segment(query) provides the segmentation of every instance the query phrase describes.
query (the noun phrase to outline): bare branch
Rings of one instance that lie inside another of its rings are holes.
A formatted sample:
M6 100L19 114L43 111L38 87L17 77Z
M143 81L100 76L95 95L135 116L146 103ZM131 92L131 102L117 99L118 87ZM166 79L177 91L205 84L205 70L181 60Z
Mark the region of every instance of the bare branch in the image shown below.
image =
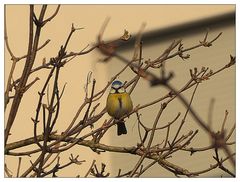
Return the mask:
M19 161L17 170L17 174L16 177L19 177L19 175L21 164L22 159L23 158L19 157Z

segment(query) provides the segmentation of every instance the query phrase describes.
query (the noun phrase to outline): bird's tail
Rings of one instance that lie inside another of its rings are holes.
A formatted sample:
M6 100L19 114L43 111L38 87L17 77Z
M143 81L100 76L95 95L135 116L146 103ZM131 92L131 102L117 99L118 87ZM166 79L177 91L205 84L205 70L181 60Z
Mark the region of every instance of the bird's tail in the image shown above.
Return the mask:
M117 135L127 134L127 131L124 121L121 121L117 122Z

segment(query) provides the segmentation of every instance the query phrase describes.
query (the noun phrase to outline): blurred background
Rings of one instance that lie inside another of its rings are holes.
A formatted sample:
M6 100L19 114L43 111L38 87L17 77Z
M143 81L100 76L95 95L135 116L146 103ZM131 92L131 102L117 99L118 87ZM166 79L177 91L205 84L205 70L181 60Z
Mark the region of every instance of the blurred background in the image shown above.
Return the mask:
M207 29L209 29L209 39L213 38L222 31L222 36L209 48L199 48L188 53L192 56L184 62L179 56L167 62L166 67L167 71L174 71L175 76L171 82L178 90L189 80L189 69L196 67L200 70L203 65L215 71L229 62L229 54L235 55L235 5L62 5L57 16L45 26L41 34L40 45L48 39L52 40L45 48L38 52L35 67L42 64L44 57L47 61L52 57L56 56L60 47L65 42L73 22L75 27L85 28L74 33L68 48L68 52L76 52L82 50L86 45L95 43L100 29L106 17L112 18L104 33L103 40L113 40L121 36L126 28L133 37L132 41L124 44L118 49L118 53L130 60L133 54L134 46L134 36L139 30L142 23L146 23L143 36L143 56L144 60L157 58L174 40L182 39L186 48L197 44L203 39ZM114 58L106 63L99 61L104 57L97 50L86 55L77 57L64 67L61 72L59 84L60 89L67 82L66 89L63 98L57 129L58 133L64 130L72 119L78 108L84 100L84 87L88 73L93 72L93 77L97 80L96 91L101 90L107 83L126 64ZM213 127L216 131L220 129L224 118L225 110L229 111L227 126L228 132L235 122L236 108L235 100L236 96L235 89L236 82L235 75L235 67L233 66L200 85L198 89L192 105L204 121L207 119L211 99L215 100L213 112ZM62 177L74 177L78 175L84 176L93 159L97 159L97 166L104 162L107 166L105 170L115 177L121 167L122 172L127 172L133 168L140 157L128 154L104 152L100 156L88 148L77 146L61 155L61 162L67 162L71 153L78 155L87 162L79 166L71 166L57 173ZM37 92L41 89L49 70L43 70L31 75L29 81L40 78L30 90L24 95L8 143L33 136L33 123L31 119L34 115L38 97ZM10 47L16 56L26 55L28 42L28 23L29 5L6 5L6 23ZM190 157L189 152L180 152L172 157L169 161L184 167L190 171L196 171L204 169L215 163L213 149L205 152L196 153ZM133 114L126 122L128 134L120 137L116 135L116 126L112 127L100 142L110 145L119 146L135 146L139 141L137 126L137 118ZM147 103L166 94L167 90L160 86L151 87L147 80L141 80L132 94L134 106ZM171 129L173 138L186 110L181 103L176 100L169 104L159 123L162 127L175 118L178 112L182 113L179 119ZM189 115L180 135L199 128L200 131L190 145L193 147L202 147L210 145L208 135L201 129ZM151 128L161 103L145 108L141 113L141 118L144 124ZM173 177L175 176L158 165L154 165L142 177ZM5 162L11 171L16 175L18 157L5 156ZM5 50L5 86L7 80L11 64L9 53ZM135 74L128 68L118 79L124 81L130 80ZM220 177L223 173L219 168L203 175L205 177ZM24 60L18 64L14 74L14 79L18 79L22 72ZM30 156L22 157L22 172L30 165ZM160 143L165 139L166 131L157 134L154 143ZM46 17L50 16L56 9L57 5L48 5ZM98 111L105 107L107 92L102 99ZM183 94L189 101L193 89ZM99 122L99 126L110 117L106 114ZM5 112L5 119L8 115L10 103ZM154 74L159 75L159 70L151 70ZM40 5L34 8L39 13ZM25 151L37 146L28 146ZM147 164L151 161L146 159L143 164ZM232 168L230 164L226 162L226 167ZM235 133L230 140L235 141ZM230 148L235 152L235 145ZM33 154L31 160L37 157Z

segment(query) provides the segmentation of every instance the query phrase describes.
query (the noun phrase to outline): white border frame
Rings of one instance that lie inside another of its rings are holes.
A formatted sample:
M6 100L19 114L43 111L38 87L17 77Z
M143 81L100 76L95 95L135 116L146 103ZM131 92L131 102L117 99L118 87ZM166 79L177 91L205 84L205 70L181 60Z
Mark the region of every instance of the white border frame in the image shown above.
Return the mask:
M236 58L238 58L238 52L240 52L238 43L239 41L238 30L239 32L239 25L237 20L239 20L239 12L238 14L239 6L239 2L236 0L196 0L192 1L188 0L181 1L177 0L160 1L152 0L145 1L141 0L141 2L136 3L135 1L131 0L112 1L108 0L103 0L105 1L101 1L101 4L236 4ZM1 152L0 155L0 161L5 161L4 160L4 137L3 133L4 129L4 30L3 25L0 30L1 40L1 46L0 44L1 52L0 70L1 76L0 83L1 87L0 92L1 97L0 98L0 114L2 122L0 126L0 132L1 130L0 139ZM64 4L100 4L100 2L93 0L78 1L70 0L66 1L62 0L22 0L16 1L18 0L12 1L2 0L0 4L0 8L1 12L0 16L2 21L1 20L2 25L4 24L3 19L4 21L4 4ZM222 178L221 180L230 181L240 181L239 173L239 155L237 150L240 136L239 127L240 112L236 112L236 146L237 154L236 159L237 163L236 168L236 178ZM79 178L46 178L47 181L56 180L60 182L67 180L67 181L71 180L82 181L82 180L87 181L94 181L96 180L101 181L105 180L110 181L122 182L122 179L114 178L107 179L85 178L77 179ZM36 180L38 181L43 179L21 178L4 178L4 166L3 162L1 162L0 169L0 181L10 181L17 180L21 181L32 180ZM239 82L239 73L240 75L239 64L237 60L236 67L236 111L240 110L239 109L239 100L240 98L238 94L240 90L238 80ZM192 180L192 178L149 178L133 179L127 178L126 180L137 180L146 181L150 180L157 181L162 180L171 181L178 180L183 181ZM204 180L218 181L221 179L218 178L194 178L194 180L200 181Z

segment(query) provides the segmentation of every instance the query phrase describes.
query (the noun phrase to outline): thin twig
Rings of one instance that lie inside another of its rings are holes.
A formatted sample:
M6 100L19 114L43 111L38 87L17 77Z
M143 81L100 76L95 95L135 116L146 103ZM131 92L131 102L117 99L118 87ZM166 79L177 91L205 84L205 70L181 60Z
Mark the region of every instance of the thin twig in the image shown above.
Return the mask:
M221 133L225 132L224 131L225 125L227 120L228 112L226 109L224 118L221 129Z
M215 100L216 99L211 99L210 102L208 112L208 126L211 130L212 126L212 119L213 111Z
M87 177L91 171L94 164L95 164L96 160L93 160L91 165L90 165L89 169L85 175L84 177Z
M19 177L19 175L21 164L22 159L23 158L19 157L18 168L17 169L17 173L16 177Z

